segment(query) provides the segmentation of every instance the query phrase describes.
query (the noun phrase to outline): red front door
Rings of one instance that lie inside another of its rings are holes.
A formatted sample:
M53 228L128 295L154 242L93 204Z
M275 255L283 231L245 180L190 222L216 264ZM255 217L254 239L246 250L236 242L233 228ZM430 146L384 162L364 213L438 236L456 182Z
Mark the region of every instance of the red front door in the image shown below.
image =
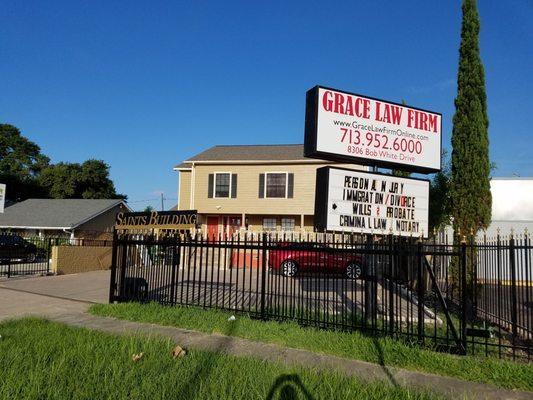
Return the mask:
M219 218L215 216L208 216L207 219L207 230L208 240L217 240L218 234L218 224Z

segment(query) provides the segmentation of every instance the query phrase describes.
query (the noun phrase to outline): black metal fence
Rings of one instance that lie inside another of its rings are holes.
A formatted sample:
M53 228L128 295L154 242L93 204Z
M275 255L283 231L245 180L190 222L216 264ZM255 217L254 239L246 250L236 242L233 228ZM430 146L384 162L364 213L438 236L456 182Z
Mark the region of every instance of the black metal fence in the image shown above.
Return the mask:
M51 237L25 237L15 234L0 232L0 278L5 277L9 278L24 275L46 275L51 273L51 266L52 250L53 246L112 246L112 240L74 239Z
M530 238L528 234L515 236L489 238L485 237L474 245L474 256L471 261L471 268L473 275L473 297L475 304L476 316L491 325L498 342L500 348L515 349L530 354L533 346L533 281L531 261L533 250Z
M292 237L268 234L257 236L246 234L229 238L181 237L150 238L132 235L118 236L115 241L109 301L156 301L163 304L223 309L267 319L294 320L304 325L346 330L359 330L372 335L387 335L441 350L464 354L491 354L531 360L531 279L525 276L520 287L517 278L503 291L505 276L501 268L501 275L491 273L492 264L486 260L495 252L502 258L519 247L529 254L532 250L529 243L500 245L467 243L425 242L389 236L363 239L350 235L319 235ZM525 257L515 257L514 267L530 259ZM506 289L511 299L504 301Z

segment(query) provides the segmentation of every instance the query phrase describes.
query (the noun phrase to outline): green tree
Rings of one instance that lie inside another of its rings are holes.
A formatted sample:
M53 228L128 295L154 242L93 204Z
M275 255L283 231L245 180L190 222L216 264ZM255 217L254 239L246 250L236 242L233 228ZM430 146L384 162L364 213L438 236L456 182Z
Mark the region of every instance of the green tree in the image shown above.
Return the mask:
M21 135L20 130L13 125L5 124L0 124L0 182L7 184L6 198L13 200L21 200L31 197L41 197L46 194L39 186L36 180L39 173L49 165L49 158L42 154L38 145Z
M81 164L61 162L55 165L51 164L49 158L42 154L39 146L22 135L19 129L12 125L6 124L0 124L0 183L7 184L6 199L18 201L32 197L37 198L84 198L88 199L109 198L125 198L126 196L117 194L113 183L109 177L109 166L104 162L100 160L89 159Z
M104 161L91 159L81 164L77 163L66 163L62 162L54 165L49 166L43 170L39 177L39 182L43 188L45 188L51 198L78 198L91 199L114 198L126 198L122 194L117 194L113 183L109 177L109 167Z
M114 184L109 176L109 165L101 160L90 159L81 164L80 185L79 191L80 190L82 198L125 198L126 196L117 193Z
M49 197L58 199L69 198L78 198L77 189L81 168L80 164L76 164L60 162L54 165L51 165L44 169L39 176L38 180L40 185L45 189Z
M475 0L464 0L462 6L463 16L461 36L457 94L455 101L456 112L453 118L452 144L453 148L451 166L450 197L454 231L463 235L477 232L481 229L486 228L490 222L492 201L490 189L490 174L491 166L489 158L488 121L484 72L484 68L480 57L479 44L480 21Z
M407 171L397 169L393 169L392 168L391 173L392 176L401 177L407 178L411 176L411 173Z

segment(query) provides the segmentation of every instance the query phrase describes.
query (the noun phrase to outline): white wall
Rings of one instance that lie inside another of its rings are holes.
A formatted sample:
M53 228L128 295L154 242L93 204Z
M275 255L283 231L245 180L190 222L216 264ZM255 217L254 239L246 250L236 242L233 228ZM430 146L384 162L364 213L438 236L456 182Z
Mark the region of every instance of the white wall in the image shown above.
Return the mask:
M492 222L487 231L487 236L495 236L499 227L501 235L509 235L512 228L516 234L523 233L526 227L530 233L533 233L533 178L517 178L494 178L491 180L492 206Z
M487 238L495 238L498 232L498 227L501 236L508 236L513 228L514 235L523 234L526 228L529 233L533 235L533 178L526 178L515 177L511 178L492 178L491 183L492 205L492 221L486 231ZM449 238L453 238L453 230L450 225L444 229ZM482 231L478 233L478 238L483 238L484 232Z

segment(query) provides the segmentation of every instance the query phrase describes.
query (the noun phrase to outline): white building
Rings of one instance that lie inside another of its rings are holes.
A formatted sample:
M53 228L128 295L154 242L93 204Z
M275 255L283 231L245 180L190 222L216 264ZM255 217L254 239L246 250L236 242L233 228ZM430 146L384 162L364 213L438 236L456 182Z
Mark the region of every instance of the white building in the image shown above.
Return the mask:
M524 233L525 227L531 233L533 233L533 178L512 177L510 178L491 178L492 208L492 221L486 232L488 237L496 236L499 227L500 235L509 235L512 228L515 234Z

